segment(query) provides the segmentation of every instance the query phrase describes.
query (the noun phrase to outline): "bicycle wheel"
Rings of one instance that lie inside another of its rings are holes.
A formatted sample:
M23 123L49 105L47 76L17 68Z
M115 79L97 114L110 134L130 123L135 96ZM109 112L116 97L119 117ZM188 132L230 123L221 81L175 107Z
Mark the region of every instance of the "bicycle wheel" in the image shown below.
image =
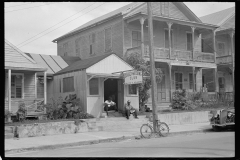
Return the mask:
M159 130L158 131L161 136L166 137L169 133L169 129L168 125L164 122L160 122L160 124L158 124L158 128Z
M143 124L140 129L140 131L141 135L145 138L150 138L152 134L152 132L153 132L151 127L149 125L145 124Z

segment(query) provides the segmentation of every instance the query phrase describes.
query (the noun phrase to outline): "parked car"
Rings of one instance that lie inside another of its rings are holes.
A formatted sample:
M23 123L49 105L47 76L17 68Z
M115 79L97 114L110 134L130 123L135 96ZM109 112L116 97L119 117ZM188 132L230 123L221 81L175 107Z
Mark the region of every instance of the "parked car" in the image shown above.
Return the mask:
M210 124L211 124L213 129L216 130L222 129L225 128L234 127L235 125L235 109L234 107L230 107L232 108L223 109L212 111L210 111L209 116L211 117L210 120Z

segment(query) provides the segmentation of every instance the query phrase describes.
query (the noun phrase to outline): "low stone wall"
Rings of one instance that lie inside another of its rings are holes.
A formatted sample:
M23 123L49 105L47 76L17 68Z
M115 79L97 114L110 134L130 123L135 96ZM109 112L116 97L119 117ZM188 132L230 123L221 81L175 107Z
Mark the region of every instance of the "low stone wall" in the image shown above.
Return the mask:
M201 123L209 122L209 118L208 115L209 111L200 111L196 112L192 112L174 113L170 113L158 114L158 119L162 120L161 121L166 123L170 125L186 124Z
M89 120L79 121L68 121L56 122L40 123L28 124L15 127L15 136L20 137L18 138L28 137L45 136L49 135L64 134L71 134L83 132L97 131L101 130L102 127L97 127L96 125L96 121L95 119L91 120L87 119Z

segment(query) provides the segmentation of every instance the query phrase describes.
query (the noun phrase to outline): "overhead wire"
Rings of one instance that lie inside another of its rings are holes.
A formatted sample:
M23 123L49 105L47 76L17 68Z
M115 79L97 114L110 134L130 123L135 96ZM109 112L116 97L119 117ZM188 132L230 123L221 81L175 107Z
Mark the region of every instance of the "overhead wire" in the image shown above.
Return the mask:
M17 46L21 46L19 45L23 44L31 39L34 39L32 38L36 37L41 34L50 29L64 21L77 14L80 12L81 12L88 8L96 3L95 1L94 3L83 9L80 9L82 10L68 17L56 24L43 31L32 37L18 44Z
M13 12L16 11L23 10L31 8L39 7L42 6L54 4L59 2L55 2L55 3L46 4L32 7L20 9L17 10L7 11L5 13Z
M105 1L104 3L103 3L100 5L91 10L76 18L72 20L67 23L66 23L51 31L46 33L43 35L37 38L36 38L29 42L23 45L19 46L19 48L20 48L36 40L37 39L38 39L47 34L53 31L54 31L59 28L69 23L70 22L71 22L76 19L86 14L87 13L88 13L97 8L106 3Z

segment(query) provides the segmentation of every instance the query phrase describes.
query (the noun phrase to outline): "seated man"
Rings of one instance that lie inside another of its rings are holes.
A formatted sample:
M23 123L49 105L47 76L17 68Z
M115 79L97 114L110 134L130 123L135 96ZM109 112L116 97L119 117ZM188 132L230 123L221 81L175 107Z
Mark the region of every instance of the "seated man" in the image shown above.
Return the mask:
M134 108L133 107L130 103L132 102L129 100L128 99L127 104L125 104L125 110L126 118L129 119L130 114L133 114L135 117L136 118L138 119L137 114L137 110Z
M112 101L112 99L110 96L109 99L104 102L104 112L105 110L108 116L108 112L109 110L113 110L117 111L116 103Z

